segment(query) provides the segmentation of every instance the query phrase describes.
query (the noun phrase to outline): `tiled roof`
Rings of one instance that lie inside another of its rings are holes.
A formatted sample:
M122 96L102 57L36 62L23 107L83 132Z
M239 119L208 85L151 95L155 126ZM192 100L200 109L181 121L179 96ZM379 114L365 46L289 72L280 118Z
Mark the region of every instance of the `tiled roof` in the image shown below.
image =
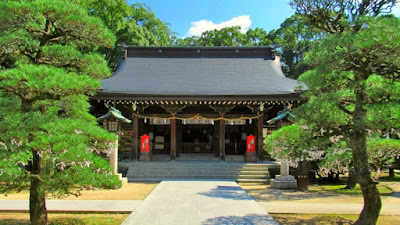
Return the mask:
M272 95L293 94L298 83L297 81L285 77L281 70L279 57L274 57L274 60L266 58L236 57L128 57L122 60L117 70L113 76L102 81L102 88L99 92L108 93L113 93L143 95L186 95L190 96L197 95L205 96L222 95L226 96L235 95Z

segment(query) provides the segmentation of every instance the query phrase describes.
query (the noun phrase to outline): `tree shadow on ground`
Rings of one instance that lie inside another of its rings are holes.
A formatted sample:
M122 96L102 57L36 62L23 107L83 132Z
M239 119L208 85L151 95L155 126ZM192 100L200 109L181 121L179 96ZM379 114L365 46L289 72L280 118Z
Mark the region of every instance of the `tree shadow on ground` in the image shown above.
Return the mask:
M306 225L304 224L311 225L333 225L331 224L340 225L350 225L354 223L354 221L350 219L345 218L341 218L340 216L335 217L329 216L323 216L319 215L314 217L310 215L309 217L303 218L299 217L295 215L293 216L289 216L281 214L279 215L272 215L273 218L281 224L288 225Z
M253 200L241 187L229 186L217 186L217 188L215 188L210 191L206 192L202 192L198 193L198 194L210 197L217 198L231 199L238 200Z
M212 218L202 222L202 225L217 225L221 224L228 225L278 225L278 224L271 216L267 215L254 214L251 214L240 217L241 216L227 216Z
M316 198L331 197L337 196L338 194L337 193L321 192L312 192L314 191L304 192L293 189L276 189L269 187L265 187L267 188L244 189L257 201L269 201L292 200L300 200Z

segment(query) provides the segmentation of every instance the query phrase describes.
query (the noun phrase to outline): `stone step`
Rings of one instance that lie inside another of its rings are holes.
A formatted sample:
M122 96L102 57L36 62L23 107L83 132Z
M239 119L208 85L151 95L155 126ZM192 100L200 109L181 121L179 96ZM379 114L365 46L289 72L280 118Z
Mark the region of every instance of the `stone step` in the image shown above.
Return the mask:
M129 169L127 173L128 174L149 174L170 173L219 173L235 174L250 175L257 175L270 174L269 171L255 171L235 170L222 170L202 169L187 169L189 170L181 169L176 169L164 170L156 169L152 170L134 169Z
M134 182L160 182L164 180L199 180L216 181L237 181L234 179L230 179L212 178L167 178L169 179L165 178L131 178L130 177L129 182L133 183Z
M132 175L134 174L128 174L127 176L128 178L137 177L167 177L186 176L224 176L234 178L265 178L269 179L271 177L268 175L244 175L226 174L221 174L223 173L215 174L200 173L196 174L184 173L181 173L177 174L138 174Z
M184 159L178 158L175 160L180 161L207 161L207 162L211 161L215 161L216 162L221 160L217 158L203 158L205 159L199 158L188 158Z
M135 170L132 169L127 172L127 174L144 174L151 173L149 174L168 173L215 173L224 173L228 174L247 175L265 175L270 174L269 171L253 171L233 170L203 170L185 170L181 169L169 170L167 171L158 169L150 170L135 169Z
M159 164L161 165L140 165L130 166L130 168L152 169L158 168L167 169L172 168L170 169L177 168L187 169L194 168L204 168L204 169L208 168L227 169L231 169L250 170L268 170L269 166L249 166L237 165L235 166L222 164L218 165L206 164L202 164L182 165L177 164L171 165L165 165Z
M184 168L171 168L167 170L162 168L145 169L141 168L130 168L128 172L128 174L135 173L174 173L191 172L189 173L196 172L219 173L241 174L245 174L250 175L255 174L253 175L264 174L269 174L269 170L251 170L231 169L225 169L205 168L194 168L190 169Z
M123 187L124 186L128 183L128 178L127 177L123 177L122 174L123 173L118 173L115 175L117 175L119 180L121 181Z
M243 183L248 185L257 184L269 184L270 182L270 180L268 179L237 179L236 181L239 183Z
M223 175L217 175L213 174L213 175L208 174L198 175L187 175L181 174L172 176L167 175L147 176L142 175L132 176L133 177L128 176L128 180L135 179L143 178L162 179L193 179L197 178L202 179L222 179L241 180L262 181L266 182L270 178L266 176L248 177L237 176Z
M247 167L236 167L218 166L199 165L195 165L191 166L169 166L151 167L146 166L144 167L137 166L133 167L129 167L132 168L151 169L157 169L155 168L162 169L196 169L194 168L203 169L225 169L230 170L228 169L235 170L233 169L242 170L268 170L268 168Z
M172 179L190 179L223 180L234 180L239 182L254 183L260 183L264 184L269 183L270 177L268 169L270 167L278 167L278 165L274 163L250 163L234 162L230 163L220 162L187 162L171 161L169 162L136 162L130 165L127 174L128 182L147 181L158 181ZM206 157L204 156L200 156L197 158Z
M168 174L172 175L177 174L222 174L240 176L238 175L249 176L266 176L271 174L268 172L260 172L254 171L250 172L234 171L204 171L200 170L196 171L191 170L189 171L161 171L157 170L153 171L133 171L130 170L127 172L127 176L133 176L141 174L149 175L154 174Z
M264 179L230 179L216 178L212 178L200 177L202 178L194 177L180 177L178 178L129 178L129 182L160 182L164 180L186 180L190 179L197 180L201 180L214 181L212 180L219 181L235 181L242 184L246 185L265 184L270 184L270 180Z
M207 173L165 173L161 174L160 173L156 174L127 174L128 179L129 178L138 177L170 177L189 176L216 176L214 177L220 176L224 176L234 178L244 178L242 179L248 178L252 178L250 179L257 178L262 178L269 179L270 177L270 175L269 174L263 175L249 175L237 174L217 173L211 173L213 174Z

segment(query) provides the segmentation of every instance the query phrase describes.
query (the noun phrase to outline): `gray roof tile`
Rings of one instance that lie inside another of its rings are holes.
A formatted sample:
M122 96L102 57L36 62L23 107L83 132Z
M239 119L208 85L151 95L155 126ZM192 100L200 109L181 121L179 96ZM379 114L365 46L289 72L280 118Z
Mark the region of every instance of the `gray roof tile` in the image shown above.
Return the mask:
M204 58L189 58L149 57L128 57L121 62L117 70L113 76L102 81L102 90L99 92L108 93L118 93L144 95L200 95L204 96L211 95L273 95L290 94L295 93L295 88L299 83L295 80L285 77L281 70L279 56L275 60L259 58L214 58L210 57Z

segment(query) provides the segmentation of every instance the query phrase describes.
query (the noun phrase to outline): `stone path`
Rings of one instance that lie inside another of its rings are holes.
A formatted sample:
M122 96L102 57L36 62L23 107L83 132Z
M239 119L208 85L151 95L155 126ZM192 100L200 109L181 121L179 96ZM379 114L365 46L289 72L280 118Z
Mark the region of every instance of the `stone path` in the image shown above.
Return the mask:
M155 188L145 200L46 200L48 210L54 212L133 212L124 223L125 225L148 224L262 224L278 224L266 213L294 213L317 214L359 214L362 208L362 197L357 200L335 196L314 196L310 199L296 195L284 195L277 190L267 190L267 195L257 196L258 202L254 201L241 187L234 182L224 181L163 181ZM381 215L400 215L400 186L396 182L393 195L382 197L383 204ZM28 200L0 200L0 211L28 211L29 204ZM269 195L277 195L278 197L274 199ZM301 192L302 195L311 194Z
M360 214L364 204L358 203L332 203L320 202L322 203L314 202L314 203L279 201L272 201L270 202L258 202L264 209L270 213L278 213L283 214L287 213L291 214L295 213L302 214L351 214L355 215ZM381 210L380 215L400 216L400 204L393 204L384 202Z
M261 224L265 225L272 224L278 224L267 212L244 191L239 185L232 181L162 181L125 221L122 225L137 225L141 224L145 225L150 224L154 225L161 224L175 225L188 224L194 225L199 224L203 225L214 224L250 224L254 225Z

